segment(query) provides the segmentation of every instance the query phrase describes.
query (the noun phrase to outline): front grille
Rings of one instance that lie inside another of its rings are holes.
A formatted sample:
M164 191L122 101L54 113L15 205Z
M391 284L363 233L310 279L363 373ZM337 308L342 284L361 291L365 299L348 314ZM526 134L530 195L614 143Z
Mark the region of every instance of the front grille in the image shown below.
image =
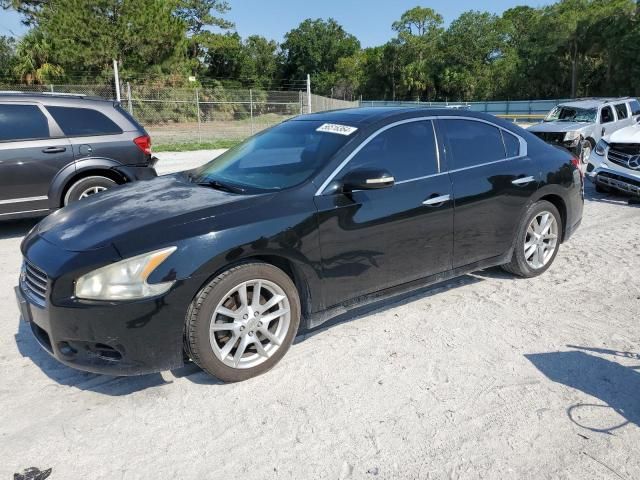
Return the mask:
M596 181L601 184L629 193L633 195L640 196L640 180L633 180L620 175L612 174L607 172L603 172L598 175Z
M548 132L532 132L537 136L544 141L548 143L559 144L563 144L566 133Z
M630 168L628 163L631 158L640 154L640 145L636 144L618 144L612 143L609 147L607 157L608 160L625 168ZM638 171L640 169L632 168L630 170Z
M43 306L45 305L48 288L48 279L47 274L37 267L29 262L25 260L23 266L23 270L21 280L23 288L28 295L37 303Z

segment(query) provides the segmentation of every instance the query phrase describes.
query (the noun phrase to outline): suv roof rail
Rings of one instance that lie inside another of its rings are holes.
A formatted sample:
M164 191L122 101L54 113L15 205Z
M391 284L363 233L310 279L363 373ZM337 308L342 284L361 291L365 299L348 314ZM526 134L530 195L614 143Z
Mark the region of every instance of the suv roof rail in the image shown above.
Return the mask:
M72 97L84 98L88 96L86 94L74 93L52 92L39 92L17 91L12 91L9 90L5 91L0 91L0 95L14 95L37 96L42 95L49 96Z

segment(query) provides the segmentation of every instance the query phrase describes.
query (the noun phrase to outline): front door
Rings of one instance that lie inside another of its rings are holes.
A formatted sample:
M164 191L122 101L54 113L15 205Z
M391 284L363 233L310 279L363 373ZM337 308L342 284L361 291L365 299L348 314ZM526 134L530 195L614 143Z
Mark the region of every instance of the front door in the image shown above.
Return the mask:
M453 216L451 184L448 174L440 170L434 126L430 120L411 120L380 132L365 145L335 177L338 181L353 170L367 168L382 168L388 170L395 179L395 185L386 189L357 191L350 193L322 193L315 197L318 214L324 278L325 305L329 307L356 297L451 269L453 238Z
M536 162L526 155L525 146L521 145L519 138L505 130L484 121L468 119L440 119L439 123L446 138L447 157L453 188L455 211L454 234L454 267L460 267L506 254L512 246L516 229L532 194L537 190L540 179L540 169Z
M37 104L1 103L0 108L0 218L15 213L35 213L39 211L45 212L49 207L48 192L51 181L60 169L74 159L70 143L64 138L51 139L48 119Z

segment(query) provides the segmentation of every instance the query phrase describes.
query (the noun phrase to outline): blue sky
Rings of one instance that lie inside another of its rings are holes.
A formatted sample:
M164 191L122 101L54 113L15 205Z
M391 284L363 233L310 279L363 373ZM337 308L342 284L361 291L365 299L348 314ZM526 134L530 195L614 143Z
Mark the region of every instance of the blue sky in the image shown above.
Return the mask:
M226 17L236 23L237 31L244 37L255 33L281 42L285 33L295 27L305 18L323 18L334 17L349 32L357 36L365 47L383 44L394 35L391 29L391 23L400 17L403 12L417 5L433 8L444 16L446 24L450 22L462 12L473 9L500 13L511 7L525 4L534 7L554 3L547 0L494 0L488 1L458 0L434 0L427 2L421 2L417 0L323 0L308 2L301 0L230 0L232 10ZM0 10L0 35L21 34L26 30L20 24L18 16L14 13Z

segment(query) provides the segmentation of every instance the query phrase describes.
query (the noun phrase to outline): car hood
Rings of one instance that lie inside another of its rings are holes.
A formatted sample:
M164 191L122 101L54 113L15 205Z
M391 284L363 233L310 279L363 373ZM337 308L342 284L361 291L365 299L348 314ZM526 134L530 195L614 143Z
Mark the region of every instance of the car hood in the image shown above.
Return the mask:
M607 141L610 143L627 143L640 144L640 125L636 124L621 129L614 132L608 137Z
M133 251L149 244L161 245L163 239L173 240L177 232L181 232L184 225L218 216L254 205L256 195L239 195L216 190L189 182L185 175L176 174L122 186L68 206L54 213L42 221L33 232L53 244L67 251L82 251L98 249L111 244L121 253Z
M533 133L540 132L550 132L552 133L561 132L578 131L589 127L593 124L581 122L543 122L531 126L527 130Z

